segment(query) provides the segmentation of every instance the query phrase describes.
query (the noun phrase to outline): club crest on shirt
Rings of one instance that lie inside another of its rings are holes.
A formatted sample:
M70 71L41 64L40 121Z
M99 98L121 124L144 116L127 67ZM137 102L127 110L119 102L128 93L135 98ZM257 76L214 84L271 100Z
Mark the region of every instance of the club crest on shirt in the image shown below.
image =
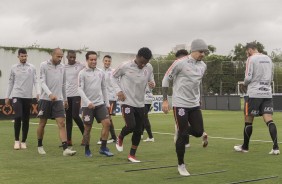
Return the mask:
M126 107L124 111L126 113L124 114L129 114L130 112L130 108L128 107Z
M178 112L179 116L184 116L185 114L185 110L183 108L179 108L181 109L178 109Z
M144 69L143 73L145 77L146 75L147 77L148 72L147 69Z

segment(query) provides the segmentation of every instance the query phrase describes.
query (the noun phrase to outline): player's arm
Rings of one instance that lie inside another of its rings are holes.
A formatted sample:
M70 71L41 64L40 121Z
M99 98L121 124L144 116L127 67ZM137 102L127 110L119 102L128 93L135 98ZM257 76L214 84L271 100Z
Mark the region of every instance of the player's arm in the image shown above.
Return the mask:
M110 107L108 96L107 94L107 90L105 78L105 74L106 73L102 72L102 77L101 88L103 96L104 102L105 100L106 107Z
M65 108L68 109L68 104L66 92L66 72L64 68L63 79L62 94Z
M124 101L126 97L125 96L120 86L120 81L119 81L125 73L125 64L120 65L115 71L114 71L112 76L111 78L112 84L115 90L119 100L122 101Z
M87 97L84 91L85 82L85 78L84 75L83 70L79 72L78 79L78 92L81 97L81 98L83 102L87 102L88 106L88 107L92 105L90 104L94 105L92 103Z
M253 62L251 58L252 57L249 57L246 63L245 77L244 80L244 86L248 86L248 85L251 81L253 77Z
M40 82L42 90L48 95L51 100L55 100L56 98L56 97L52 95L52 93L48 87L46 83L46 68L45 68L46 66L43 62L40 67Z
M179 73L180 69L178 60L176 60L170 67L167 71L162 81L162 86L163 100L162 109L164 113L168 113L169 111L168 94L168 90L170 81Z
M33 83L36 92L36 96L37 100L39 100L39 96L40 92L39 86L37 78L36 68L34 66L33 68L33 79L34 85Z
M11 69L9 80L8 85L7 92L6 90L5 103L6 105L10 105L10 101L9 98L11 94L14 84L15 80L15 75L13 71L13 69Z

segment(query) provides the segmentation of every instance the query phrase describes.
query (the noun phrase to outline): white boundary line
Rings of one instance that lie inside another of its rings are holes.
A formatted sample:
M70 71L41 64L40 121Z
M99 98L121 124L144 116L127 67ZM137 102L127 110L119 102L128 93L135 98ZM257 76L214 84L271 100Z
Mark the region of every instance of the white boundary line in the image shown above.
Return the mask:
M208 136L208 138L215 139L230 140L237 140L242 141L244 140L240 138L236 138L220 137ZM174 136L174 133L170 133L158 132L152 132L153 134L166 135L170 135ZM258 140L250 140L250 142L259 142L268 143L272 143L272 141ZM91 127L94 129L100 130L103 128L93 127L95 126ZM58 126L55 124L47 124L45 125L52 126ZM36 123L30 122L30 124L37 125L40 123ZM277 142L280 144L282 143L282 142ZM122 130L120 129L114 129L117 130ZM72 127L76 127L78 126L74 126Z

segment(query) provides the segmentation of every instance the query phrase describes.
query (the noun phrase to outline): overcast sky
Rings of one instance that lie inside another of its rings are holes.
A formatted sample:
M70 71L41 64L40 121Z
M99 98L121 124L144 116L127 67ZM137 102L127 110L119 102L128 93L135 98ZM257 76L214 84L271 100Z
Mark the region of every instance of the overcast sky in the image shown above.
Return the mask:
M209 44L214 45L217 49L217 54L228 55L237 43L244 43L256 40L262 43L268 52L282 47L282 0L43 0L1 0L0 13L0 46L14 46L18 47L29 46L35 43L43 47L51 48L58 47L70 49L80 49L87 46L90 50L110 52L136 53L140 47L147 46L156 54L166 54L171 51L174 46L178 44L185 44L190 45L191 41L196 38L202 38Z

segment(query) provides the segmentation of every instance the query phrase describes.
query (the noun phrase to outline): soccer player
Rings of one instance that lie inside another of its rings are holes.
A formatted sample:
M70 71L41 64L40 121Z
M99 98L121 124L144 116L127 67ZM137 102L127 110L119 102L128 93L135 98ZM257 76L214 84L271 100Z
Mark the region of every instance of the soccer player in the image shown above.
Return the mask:
M253 124L254 117L258 116L262 116L264 121L269 129L269 132L273 142L273 146L269 154L274 155L280 154L277 137L277 129L272 117L273 111L273 107L272 92L271 83L273 79L274 68L272 61L269 56L259 53L257 49L257 45L254 41L246 45L246 53L248 57L246 64L246 69L245 74L244 85L247 89L247 95L245 98L244 110L245 118L245 124L243 132L244 137L244 141L242 145L238 145L234 146L235 151L240 152L248 152L249 148L249 141L252 134Z
M46 125L48 119L55 119L57 123L59 130L59 135L62 142L63 152L63 156L71 156L76 154L76 151L68 149L67 142L67 138L65 126L65 107L67 108L68 104L66 96L66 86L65 69L63 64L60 63L63 57L63 52L59 47L53 50L51 55L52 57L51 59L41 63L40 68L40 80L42 91L41 89L41 94L39 102L39 110L38 117L40 118L39 125L37 129L38 147L38 153L43 155L47 154L46 153L43 147L43 143L44 129Z
M68 62L65 66L66 76L66 92L68 103L68 107L66 110L66 122L67 140L68 146L72 146L72 134L73 120L74 120L78 127L82 135L83 135L84 131L84 126L82 121L79 115L81 100L81 98L78 93L78 75L81 70L85 67L85 65L77 61L76 60L76 52L72 50L67 51L67 56ZM84 145L83 141L82 141L81 145Z
M152 56L151 50L143 46L138 52L135 59L131 61L126 62L121 65L114 71L112 79L115 90L121 105L122 113L125 121L125 125L122 129L119 135L116 143L116 147L119 152L123 151L123 141L124 137L133 132L131 140L132 140L132 145L128 156L128 160L132 162L141 162L135 156L139 144L141 139L141 132L145 117L144 116L144 102L145 90L147 83L152 89L155 85L152 73L153 73L152 68L147 65Z
M82 112L83 116L82 117L84 124L85 128L84 132L85 154L86 157L92 157L92 154L90 150L90 134L93 122L95 117L98 123L101 123L103 127L101 134L101 145L99 153L109 157L113 155L106 146L109 133L110 123L107 107L109 107L109 101L107 95L106 85L105 78L105 73L100 69L96 67L97 63L97 53L93 51L88 51L86 54L86 59L87 63L86 68L80 71L78 81L79 81L78 86L78 91L81 97L82 101Z
M178 50L175 54L176 59L179 59L188 55L188 51L184 49L179 49L181 50ZM175 126L175 133L174 138L174 142L175 144L178 136L178 131L176 123ZM189 148L190 147L189 138L189 134L187 134L187 138L185 144L185 148ZM188 126L190 126L189 123Z
M16 150L23 149L27 149L26 140L28 135L29 127L30 112L32 100L33 85L36 88L37 100L39 96L39 92L35 67L31 64L26 62L28 57L26 49L20 48L18 51L18 55L19 63L12 66L10 74L9 82L5 100L5 105L10 105L9 97L12 96L12 105L15 112L14 125L14 134L15 138L14 149ZM21 124L22 122L22 138L21 143L19 138L20 134Z
M153 100L154 97L153 96L152 90L147 84L145 92L145 116L144 123L142 129L142 133L141 137L143 137L143 135L144 129L145 129L148 135L147 139L143 140L145 142L154 142L154 138L152 133L150 120L149 119L148 114L150 111L150 110Z
M102 70L105 72L105 80L107 88L107 92L110 105L109 109L108 107L109 114L109 118L111 123L110 127L110 131L111 137L107 142L108 143L116 142L117 137L115 133L115 131L113 121L111 116L115 116L116 114L116 102L117 98L112 84L111 77L114 70L114 69L111 68L112 58L110 55L105 55L103 59L103 62L104 66ZM97 144L101 144L101 138L97 143Z
M178 160L178 171L180 175L186 176L190 175L185 166L184 161L185 149L185 145L187 137L187 134L192 135L196 137L202 137L203 141L203 147L206 147L208 143L207 135L204 131L203 119L200 107L200 85L204 74L206 70L206 64L202 61L208 48L207 44L201 39L197 39L192 41L191 48L191 55L183 57L175 61L174 62L167 71L164 77L162 82L163 92L163 100L162 109L164 113L169 113L169 104L167 98L169 83L172 79L173 83L173 88L172 103L175 121L178 129L178 134L175 146Z

